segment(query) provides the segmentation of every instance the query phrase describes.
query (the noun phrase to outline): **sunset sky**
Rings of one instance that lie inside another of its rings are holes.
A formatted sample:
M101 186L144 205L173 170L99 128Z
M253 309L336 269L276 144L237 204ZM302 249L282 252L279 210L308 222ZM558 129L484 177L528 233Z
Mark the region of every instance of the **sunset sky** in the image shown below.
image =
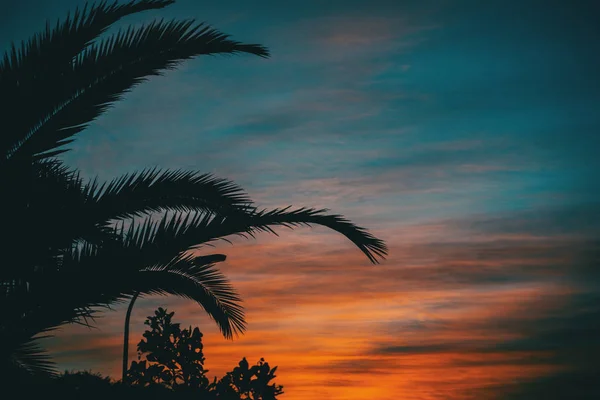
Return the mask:
M262 357L278 367L276 382L285 386L282 400L319 399L346 400L459 400L600 399L600 188L595 174L600 170L600 29L597 25L600 8L598 1L329 0L247 1L178 0L172 7L127 18L117 25L136 24L159 17L204 20L240 41L265 44L273 54L269 60L248 56L198 58L140 86L81 134L64 160L87 175L107 180L124 173L155 166L194 169L234 180L262 207L297 206L326 207L351 219L387 242L391 253L381 265L374 265L346 239L323 228L278 229L279 237L262 234L255 240L233 239L234 245L220 243L216 249L229 257L220 267L242 295L247 313L248 333L233 341L226 341L197 304L172 297L153 297L138 301L132 316L131 357L145 327L142 322L158 306L167 307L184 326L198 325L203 332L209 377L231 370L243 356L252 364ZM45 343L62 369L87 369L120 377L124 307L120 306L100 319L96 330L68 326ZM7 0L0 10L0 49L41 29L48 17L53 22L84 2L77 0Z

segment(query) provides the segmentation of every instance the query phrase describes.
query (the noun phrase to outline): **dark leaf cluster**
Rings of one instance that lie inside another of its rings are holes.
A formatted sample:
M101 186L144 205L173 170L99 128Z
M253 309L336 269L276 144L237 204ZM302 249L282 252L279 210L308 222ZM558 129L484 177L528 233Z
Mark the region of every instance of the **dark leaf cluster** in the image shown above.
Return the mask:
M283 393L282 386L270 382L276 377L277 367L272 368L262 359L255 365L251 367L244 357L235 368L218 381L216 376L211 383L207 376L208 371L204 367L205 359L203 353L202 334L197 327L181 329L180 324L172 321L174 313L158 307L153 316L148 317L144 324L149 326L138 345L139 361L133 361L127 375L128 383L135 386L154 387L158 385L176 392L192 393L204 399L223 399L274 400L278 395Z

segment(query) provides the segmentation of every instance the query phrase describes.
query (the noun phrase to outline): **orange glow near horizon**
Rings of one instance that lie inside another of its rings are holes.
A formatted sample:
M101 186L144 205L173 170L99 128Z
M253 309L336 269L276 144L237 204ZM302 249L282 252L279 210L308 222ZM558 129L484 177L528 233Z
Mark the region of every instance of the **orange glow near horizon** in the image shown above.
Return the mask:
M285 385L283 399L296 400L317 396L335 400L359 400L378 398L426 400L443 399L488 399L481 388L551 374L559 368L551 364L552 352L505 347L510 343L526 340L533 315L551 314L573 293L572 289L555 281L487 284L484 288L461 281L460 277L477 280L479 275L521 266L526 260L534 274L539 263L531 258L531 246L544 250L551 244L534 238L524 239L522 235L506 236L499 240L511 240L516 249L522 247L521 255L513 252L511 257L476 259L472 248L442 248L431 258L428 247L419 242L420 235L417 228L414 241L404 246L391 246L389 259L380 265L370 265L358 251L344 245L323 247L314 243L318 238L296 233L286 233L279 238L261 237L258 242L241 242L212 251L226 252L228 260L220 266L242 296L247 314L248 332L232 341L225 340L196 304L170 296L138 300L132 317L131 360L135 359L135 347L145 327L141 322L159 305L176 312L175 320L185 326L199 326L204 335L204 350L209 377L222 376L245 356L252 365L262 357L272 366L278 366L276 383ZM100 330L92 331L79 327L67 327L60 335L74 340L60 340L53 350L61 364L79 368L97 366L94 370L115 377L120 376L122 329L125 306L121 306L100 321Z

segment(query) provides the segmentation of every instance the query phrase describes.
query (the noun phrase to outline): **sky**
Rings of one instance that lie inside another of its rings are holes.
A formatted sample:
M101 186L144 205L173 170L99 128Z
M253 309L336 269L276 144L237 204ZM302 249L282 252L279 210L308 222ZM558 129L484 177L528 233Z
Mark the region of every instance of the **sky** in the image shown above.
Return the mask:
M600 169L600 112L600 29L596 23L600 5L593 1L334 0L206 2L179 0L172 7L127 18L117 26L147 22L157 17L204 20L240 41L265 44L273 54L269 60L251 56L201 57L140 86L82 133L63 159L87 176L107 180L124 173L155 166L198 170L234 180L262 207L299 206L326 207L351 219L387 242L391 254L381 265L373 265L344 238L323 228L278 229L279 237L265 234L216 247L229 258L219 266L244 298L249 332L234 341L225 340L197 304L171 297L151 297L138 301L132 315L132 348L142 336L144 319L158 306L167 307L183 325L199 326L203 332L208 376L221 376L245 356L253 364L262 357L278 367L276 382L285 386L283 400L314 398L340 400L401 399L405 400L600 399L600 269L600 189L594 173ZM124 306L104 314L96 330L67 326L46 343L62 369L87 369L120 377ZM76 0L8 0L0 12L0 49L23 39L83 2Z

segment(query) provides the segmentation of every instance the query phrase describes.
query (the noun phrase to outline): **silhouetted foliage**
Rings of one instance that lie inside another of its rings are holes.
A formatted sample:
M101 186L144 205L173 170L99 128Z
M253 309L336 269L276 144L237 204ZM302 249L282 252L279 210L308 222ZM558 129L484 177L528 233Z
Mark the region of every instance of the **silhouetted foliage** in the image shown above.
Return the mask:
M143 333L143 338L138 344L138 360L143 354L146 359L139 362L133 362L129 371L129 383L147 385L159 383L171 388L183 387L208 388L209 382L205 375L204 363L203 346L201 341L202 335L198 328L181 329L179 323L172 323L174 312L168 313L164 308L158 308L154 316L150 316L144 323L150 327Z
M225 399L236 399L269 400L276 399L276 395L283 394L283 386L269 383L275 378L276 367L271 369L269 365L262 357L256 365L250 367L245 357L243 358L236 367L218 382L217 381L215 391Z
M89 371L66 371L56 379L57 386L67 391L80 392L86 392L93 388L94 391L101 391L106 392L110 390L112 384L109 377L104 377L100 374Z
M241 188L229 181L193 171L151 169L124 175L109 182L86 181L56 158L77 135L125 94L150 76L159 75L188 59L201 55L247 53L267 58L268 50L260 45L240 43L210 27L190 21L155 22L121 31L106 39L99 38L120 18L146 10L160 9L171 4L172 0L133 0L122 4L101 2L81 10L18 46L13 46L0 61L0 119L4 127L0 140L0 186L9 189L3 197L6 213L3 226L6 234L0 244L3 259L0 270L0 367L2 380L12 381L55 372L51 360L36 339L67 323L91 324L98 309L131 299L135 295L175 295L194 300L204 308L227 339L245 332L246 323L239 297L224 275L204 258L191 256L189 251L233 235L251 237L260 232L273 232L274 227L325 226L346 236L375 264L388 253L385 243L340 215L330 214L324 209L291 209L258 210ZM164 216L157 221L156 213Z
M235 296L215 301L210 285L210 279L217 283L216 290L229 291L215 277L216 272L207 266L194 274L189 271L194 259L173 268L164 268L182 251L166 249L161 260L137 259L141 267L124 273L124 285L118 288L108 280L98 283L99 276L110 276L114 271L91 270L90 260L100 254L123 248L133 235L115 231L110 220L125 220L167 210L214 212L234 203L247 203L245 194L229 182L193 172L148 170L126 176L101 186L95 180L86 184L74 170L68 168L55 158L73 138L126 93L149 77L174 68L183 61L201 55L247 53L268 58L268 50L260 45L240 43L204 24L193 21L158 21L120 31L107 38L100 38L114 23L127 16L148 10L160 9L173 4L174 0L130 0L122 3L104 1L85 6L18 45L13 44L0 60L0 118L3 128L0 137L0 186L11 189L3 197L3 206L9 211L3 224L8 233L0 244L4 258L0 270L0 367L4 373L0 379L26 379L23 374L52 373L53 369L49 358L34 340L36 336L68 322L88 323L94 308L126 299L135 292L173 294L189 297L204 305L228 338L243 330L245 322ZM85 282L92 282L103 291L91 290ZM157 284L159 274L166 278L164 286ZM148 274L150 266L157 274ZM197 287L204 286L204 295Z
M128 384L148 387L160 385L178 392L184 391L193 393L207 399L225 399L272 400L283 393L282 386L270 383L275 377L276 367L272 368L261 358L257 365L250 367L247 361L244 357L235 368L218 381L215 377L211 383L206 375L208 370L204 369L202 334L197 327L181 329L180 324L172 321L174 313L158 307L153 316L149 316L145 322L150 328L143 333L143 338L138 344L138 361L133 361L128 372Z

